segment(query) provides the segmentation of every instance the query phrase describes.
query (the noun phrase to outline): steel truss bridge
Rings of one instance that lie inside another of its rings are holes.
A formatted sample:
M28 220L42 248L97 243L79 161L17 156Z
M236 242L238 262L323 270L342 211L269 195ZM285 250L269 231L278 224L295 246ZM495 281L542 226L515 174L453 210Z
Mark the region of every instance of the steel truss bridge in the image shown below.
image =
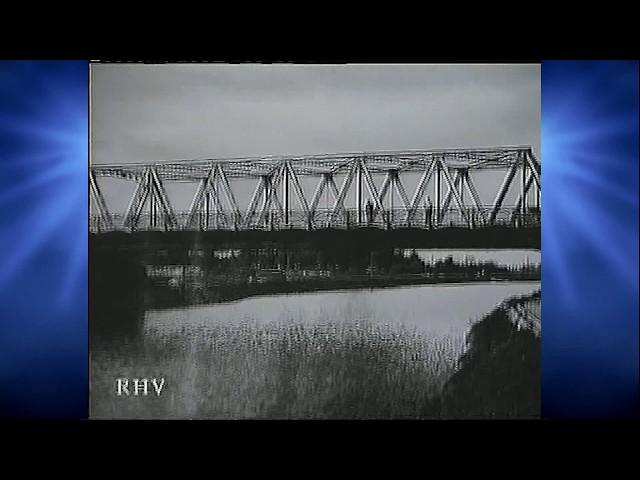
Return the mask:
M438 228L454 226L472 228L496 225L520 226L540 225L541 165L529 146L473 149L460 149L244 158L169 161L145 164L92 165L89 173L90 195L90 228L91 232L153 230L215 230L353 228L372 226L382 228ZM111 214L100 187L100 179L106 177L125 179L137 184L125 214ZM504 176L491 204L482 204L473 177L474 172L488 169L502 171ZM190 182L198 185L188 212L175 212L165 188L167 182ZM255 187L247 207L241 209L238 202L237 179L254 179ZM415 191L408 194L402 178L411 173L419 178ZM302 177L312 177L317 186L312 196L305 192L301 183ZM515 204L505 205L505 198L513 183L519 192ZM425 194L433 181L434 202ZM379 189L373 178L385 176ZM323 194L328 201L321 208ZM394 206L394 193L400 204ZM340 187L334 180L342 178Z

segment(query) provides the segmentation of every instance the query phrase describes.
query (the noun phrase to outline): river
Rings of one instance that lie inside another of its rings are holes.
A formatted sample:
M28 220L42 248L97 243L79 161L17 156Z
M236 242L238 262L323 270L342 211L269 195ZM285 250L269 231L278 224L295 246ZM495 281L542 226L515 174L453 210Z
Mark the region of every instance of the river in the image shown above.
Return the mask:
M149 309L136 313L139 329L135 336L112 337L109 341L95 340L92 345L91 415L95 418L419 418L434 416L434 400L461 367L461 359L469 356L469 335L474 326L487 322L505 300L529 296L539 291L540 281L501 281L467 283L396 286L383 288L361 288L250 296L238 300L211 304ZM539 264L539 253L528 251L419 251L415 253L425 262L434 262L450 256L463 263L472 254L476 261L492 261L501 265ZM165 378L165 387L160 397L116 397L113 392L115 378Z

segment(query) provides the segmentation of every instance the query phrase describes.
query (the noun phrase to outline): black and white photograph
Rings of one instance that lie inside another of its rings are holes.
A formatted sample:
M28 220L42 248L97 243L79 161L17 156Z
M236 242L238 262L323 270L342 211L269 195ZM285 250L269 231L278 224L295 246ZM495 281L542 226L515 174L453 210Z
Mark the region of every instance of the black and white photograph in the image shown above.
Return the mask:
M91 419L338 420L528 419L540 417L541 247L540 64L343 64L103 63L90 63L89 267L90 415Z

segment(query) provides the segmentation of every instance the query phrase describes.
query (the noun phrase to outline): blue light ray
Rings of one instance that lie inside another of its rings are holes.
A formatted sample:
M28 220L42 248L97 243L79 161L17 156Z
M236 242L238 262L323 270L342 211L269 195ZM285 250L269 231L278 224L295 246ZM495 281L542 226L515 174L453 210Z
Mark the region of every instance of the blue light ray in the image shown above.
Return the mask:
M0 117L0 121L2 125L3 130L13 135L28 135L37 143L42 143L46 145L50 148L53 144L57 144L62 147L66 145L73 147L77 145L78 135L76 132L65 130L69 126L61 125L63 126L53 128L46 123L39 125L35 125L31 124L26 121L23 122L15 120L11 121L8 119Z
M567 176L567 180L580 182L598 190L603 194L620 203L622 207L637 209L638 203L636 195L629 189L620 188L619 184L612 182L588 169L584 168L576 169L571 167L571 165L567 165L565 168L557 170L561 173Z
M560 203L565 219L571 219L571 224L577 235L590 246L596 261L601 262L603 268L610 268L613 274L621 276L630 281L629 285L633 285L633 278L637 273L637 265L630 264L628 256L628 249L620 248L612 248L610 240L601 234L604 230L616 236L623 236L625 225L620 225L611 219L610 210L593 201L588 201L586 207L588 214L576 214L577 208L569 203ZM593 229L594 223L601 227L598 229Z
M6 89L0 100L0 129L0 138L8 149L2 152L2 167L12 174L0 180L0 208L4 208L2 228L9 240L2 243L6 256L0 275L0 284L10 285L16 275L30 265L30 260L54 247L58 249L66 260L65 285L71 288L86 262L86 212L88 134L87 109L87 62L55 62L0 62L1 84ZM9 237L24 234L24 240L12 241ZM27 88L31 90L28 95L19 95Z
M53 158L57 158L62 161L62 158L69 153L64 151L64 149L52 150L54 149L47 149L40 152L32 152L27 155L13 155L11 159L2 158L0 161L0 165L5 169L15 169L17 173L24 173L25 167L37 169L48 168Z
M86 278L81 275L87 271L87 264L85 260L87 253L87 245L84 237L81 233L75 236L75 240L72 240L73 244L73 248L70 252L70 263L69 263L60 286L60 293L58 297L58 305L64 307L70 306L71 301L77 299L78 292L84 292L86 288ZM82 229L85 233L88 229L88 225L84 224ZM82 283L82 285L77 284Z
M60 229L62 224L74 209L77 204L77 199L72 195L58 195L55 200L56 209L48 208L52 198L43 199L40 205L40 209L30 213L24 220L9 227L18 232L24 232L24 240L4 246L5 249L9 249L11 254L4 263L0 275L0 287L8 280L41 248L46 246L47 242L51 240L53 231ZM34 229L35 224L38 228Z
M86 61L0 61L0 209L0 249L2 256L0 303L2 310L0 353L1 381L20 378L24 385L38 385L37 395L34 388L4 389L0 386L0 417L47 417L82 418L87 416L87 286L82 274L87 266L88 65Z
M31 195L35 196L39 195L39 188L48 184L59 182L64 182L64 178L74 171L74 165L71 163L56 163L47 168L43 168L41 172L32 177L28 177L25 181L14 186L0 193L0 206L16 201L22 197ZM53 161L56 157L50 157Z
M569 252L568 246L560 242L555 242L555 236L545 232L558 232L562 230L566 224L563 218L558 215L551 215L546 213L544 205L548 205L550 202L543 200L542 215L543 226L542 233L542 255L544 268L542 277L543 287L545 279L545 272L551 268L557 287L561 293L560 297L563 299L564 304L570 307L574 307L577 303L577 294L570 277ZM549 185L545 185L546 190L550 189ZM547 267L548 262L553 267Z
M602 417L634 415L638 413L638 88L638 62L605 62L544 62L542 68L542 86L543 240L542 308L543 328L543 415L553 417Z

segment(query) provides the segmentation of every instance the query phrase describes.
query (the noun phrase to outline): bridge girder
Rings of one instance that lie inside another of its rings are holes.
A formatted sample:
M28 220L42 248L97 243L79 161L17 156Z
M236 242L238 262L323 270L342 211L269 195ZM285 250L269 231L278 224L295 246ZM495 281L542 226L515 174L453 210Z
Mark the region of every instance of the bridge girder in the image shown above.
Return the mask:
M521 172L521 190L514 209L523 219L527 212L529 190L534 189L537 209L541 188L541 167L529 146L468 149L358 153L345 154L173 161L148 164L95 165L90 168L91 202L98 214L98 230L119 229L135 230L141 228L145 205L149 205L149 228L161 226L166 230L187 229L225 229L317 227L382 225L391 228L395 226L427 226L431 228L445 225L445 219L454 209L465 226L494 225L504 208L504 200L517 172ZM137 187L121 225L116 225L99 188L97 178L120 178L137 182ZM196 182L200 184L182 223L172 207L164 186L165 182ZM507 171L492 205L482 205L471 172L486 169ZM245 214L241 213L230 179L255 179L257 183ZM435 178L436 205L425 203L424 222L416 220L428 187ZM420 172L420 180L410 198L401 177L408 172ZM318 181L313 196L308 199L301 185L301 177L316 177ZM353 184L356 207L351 211L345 203ZM322 219L318 207L323 194L327 197L327 205ZM384 173L385 178L378 190L373 177ZM295 193L299 210L293 210L291 190ZM466 206L463 199L466 190L472 202L471 208ZM398 209L393 205L394 193L402 202ZM443 198L441 191L442 179L447 187L447 193ZM344 178L340 188L335 184L336 175ZM332 206L328 205L329 194L333 197ZM453 201L457 209L450 208ZM282 199L278 192L282 188Z

